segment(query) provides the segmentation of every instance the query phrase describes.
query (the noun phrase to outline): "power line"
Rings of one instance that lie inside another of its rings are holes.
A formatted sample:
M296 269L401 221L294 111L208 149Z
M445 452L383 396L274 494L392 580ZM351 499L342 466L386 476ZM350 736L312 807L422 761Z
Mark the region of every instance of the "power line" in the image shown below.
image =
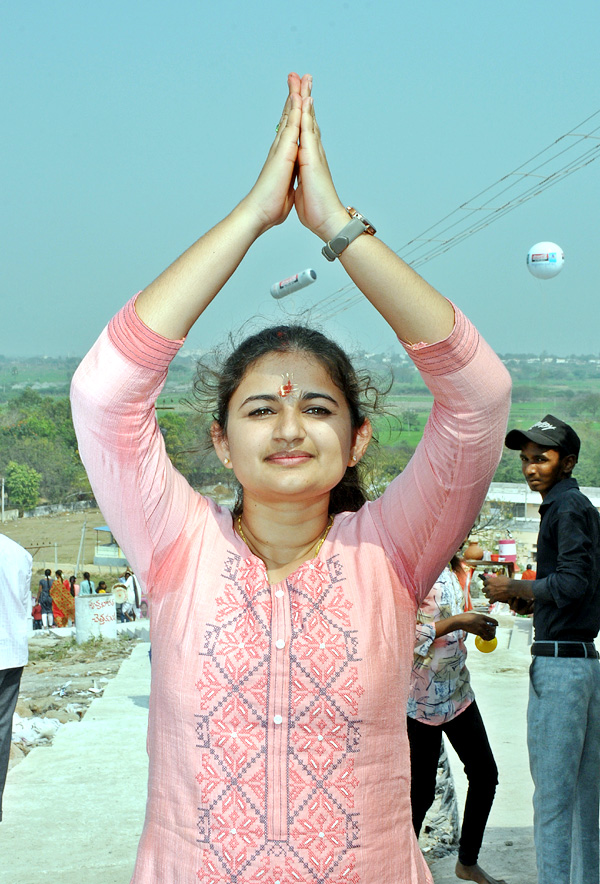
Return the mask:
M589 131L580 131L600 114L598 110L516 168L503 176L436 222L396 251L407 263L416 268L448 251L461 242L591 163L600 156L600 124ZM320 322L330 319L357 303L362 297L353 283L348 283L321 302L325 306L321 313L311 311L311 320Z

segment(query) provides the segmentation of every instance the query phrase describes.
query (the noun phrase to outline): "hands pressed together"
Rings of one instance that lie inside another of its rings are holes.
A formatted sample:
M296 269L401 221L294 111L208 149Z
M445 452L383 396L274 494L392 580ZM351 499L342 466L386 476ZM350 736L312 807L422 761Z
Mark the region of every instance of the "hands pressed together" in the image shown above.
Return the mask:
M348 215L336 192L322 144L319 127L316 120L312 95L312 77L306 73L301 79L295 72L288 75L288 94L274 139L261 172L254 186L241 205L256 215L260 233L285 221L294 205L301 223L325 241L335 236L348 220Z
M274 139L263 167L252 189L232 211L188 248L137 297L136 310L141 319L153 330L172 340L182 339L236 270L249 249L264 232L286 220L294 206L301 223L326 243L334 239L349 222L350 216L335 189L316 120L312 95L312 76L292 73L288 77L288 93ZM455 316L452 305L375 236L359 236L339 259L351 280L401 339L407 342L431 342L445 340L454 328Z

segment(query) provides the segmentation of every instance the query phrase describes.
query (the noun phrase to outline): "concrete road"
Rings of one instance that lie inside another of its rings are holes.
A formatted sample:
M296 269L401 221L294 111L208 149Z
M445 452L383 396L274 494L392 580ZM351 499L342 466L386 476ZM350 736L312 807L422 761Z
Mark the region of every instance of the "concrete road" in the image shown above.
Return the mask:
M37 747L20 763L9 772L3 800L3 821L0 825L0 883L5 884L39 884L44 881L60 884L125 884L130 880L145 811L147 772L146 737L150 675L147 643L136 645L129 659L124 660L117 676L108 683L102 697L95 700L81 722L64 724L49 747Z

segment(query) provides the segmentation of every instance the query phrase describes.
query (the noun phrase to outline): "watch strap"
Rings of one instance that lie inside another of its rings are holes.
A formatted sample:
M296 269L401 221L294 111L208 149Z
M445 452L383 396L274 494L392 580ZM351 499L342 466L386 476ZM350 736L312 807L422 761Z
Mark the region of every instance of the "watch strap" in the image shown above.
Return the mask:
M347 210L352 217L349 221L335 237L324 245L322 249L322 254L328 261L333 262L348 246L352 242L365 232L372 235L376 232L375 228L359 213L354 209L349 207Z

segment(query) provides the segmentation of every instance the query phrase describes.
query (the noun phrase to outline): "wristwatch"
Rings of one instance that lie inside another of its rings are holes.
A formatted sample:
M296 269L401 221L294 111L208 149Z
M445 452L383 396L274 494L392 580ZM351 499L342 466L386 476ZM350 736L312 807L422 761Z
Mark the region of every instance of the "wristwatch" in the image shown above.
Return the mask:
M364 216L352 207L346 207L351 219L334 238L324 245L321 252L328 261L333 262L348 246L352 242L364 233L371 235L375 234L376 230Z

